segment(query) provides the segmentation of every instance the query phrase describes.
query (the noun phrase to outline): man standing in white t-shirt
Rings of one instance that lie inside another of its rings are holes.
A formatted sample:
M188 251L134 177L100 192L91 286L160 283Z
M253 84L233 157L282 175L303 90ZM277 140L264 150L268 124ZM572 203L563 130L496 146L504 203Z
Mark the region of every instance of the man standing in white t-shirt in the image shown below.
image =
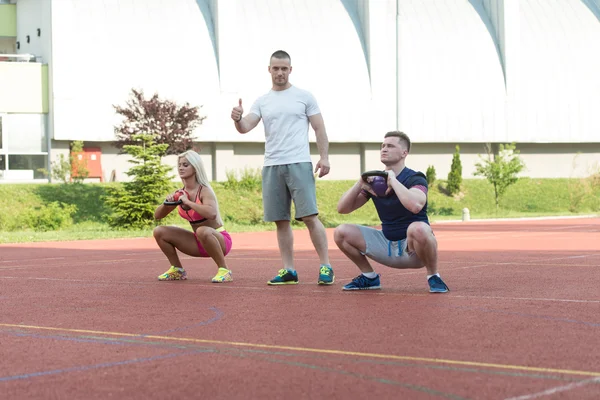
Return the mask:
M239 100L239 105L233 108L231 114L238 132L244 134L252 130L262 118L265 131L265 159L262 175L264 221L276 222L278 243L283 263L283 267L274 278L267 282L271 285L298 284L298 276L294 266L293 253L293 235L290 222L292 199L295 206L295 218L304 222L309 230L311 239L320 259L320 266L318 284L329 285L334 283L334 273L329 262L327 238L324 226L318 218L315 181L311 161L308 134L309 122L315 132L320 159L314 170L321 177L329 173L330 167L328 157L328 140L323 119L316 100L311 93L293 86L287 79L292 70L290 57L287 52L279 50L273 53L270 59L269 71L272 77L272 90L257 99L250 109L250 113L243 117L242 99Z

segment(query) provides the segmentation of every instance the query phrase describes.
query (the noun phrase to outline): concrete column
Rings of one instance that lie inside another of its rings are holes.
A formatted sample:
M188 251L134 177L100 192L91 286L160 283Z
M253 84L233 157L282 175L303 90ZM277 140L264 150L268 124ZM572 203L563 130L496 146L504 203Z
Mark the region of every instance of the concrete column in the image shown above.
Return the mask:
M221 143L217 142L214 143L213 158L213 163L212 161L213 169L212 174L213 180L218 181L225 181L227 178L226 174L228 166L233 166L229 169L235 169L234 148L234 143Z

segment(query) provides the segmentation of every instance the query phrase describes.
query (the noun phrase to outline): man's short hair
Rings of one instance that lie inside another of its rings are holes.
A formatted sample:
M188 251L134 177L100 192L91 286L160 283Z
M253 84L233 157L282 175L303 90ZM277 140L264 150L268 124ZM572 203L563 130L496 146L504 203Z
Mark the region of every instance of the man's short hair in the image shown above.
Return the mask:
M400 141L404 141L406 145L408 151L410 152L411 144L410 137L409 139L408 135L403 132L399 131L390 131L385 134L385 138L392 137L397 137Z
M281 50L276 50L271 56L271 58L282 59L286 59L290 61L291 64L291 58L289 54L285 51Z

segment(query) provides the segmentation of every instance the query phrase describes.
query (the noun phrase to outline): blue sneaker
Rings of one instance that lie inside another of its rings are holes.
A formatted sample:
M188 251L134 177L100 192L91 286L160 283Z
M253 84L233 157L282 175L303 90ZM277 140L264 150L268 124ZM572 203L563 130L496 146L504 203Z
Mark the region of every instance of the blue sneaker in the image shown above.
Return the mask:
M268 282L268 285L279 285L298 284L298 277L296 271L290 271L286 269L280 269L277 276L276 276Z
M379 274L374 278L369 278L362 274L361 274L355 278L348 284L343 287L343 290L347 291L352 290L374 290L381 289Z
M439 276L435 275L428 279L428 282L430 289L429 291L432 293L444 293L449 291L449 289L447 286Z
M319 285L330 285L334 283L335 278L333 270L330 266L326 265L321 265L318 282Z

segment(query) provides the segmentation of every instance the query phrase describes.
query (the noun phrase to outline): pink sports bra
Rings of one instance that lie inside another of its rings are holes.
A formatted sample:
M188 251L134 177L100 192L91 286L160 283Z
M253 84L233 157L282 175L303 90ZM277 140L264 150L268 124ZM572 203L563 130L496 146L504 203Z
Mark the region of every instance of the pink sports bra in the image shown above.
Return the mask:
M200 223L208 220L193 209L188 210L184 210L180 204L178 208L179 215L183 218L187 220L192 224ZM195 197L194 202L198 204L202 204L200 200L200 193L202 189L202 186L200 186L197 192ZM184 192L188 195L188 199L190 197L188 193Z

